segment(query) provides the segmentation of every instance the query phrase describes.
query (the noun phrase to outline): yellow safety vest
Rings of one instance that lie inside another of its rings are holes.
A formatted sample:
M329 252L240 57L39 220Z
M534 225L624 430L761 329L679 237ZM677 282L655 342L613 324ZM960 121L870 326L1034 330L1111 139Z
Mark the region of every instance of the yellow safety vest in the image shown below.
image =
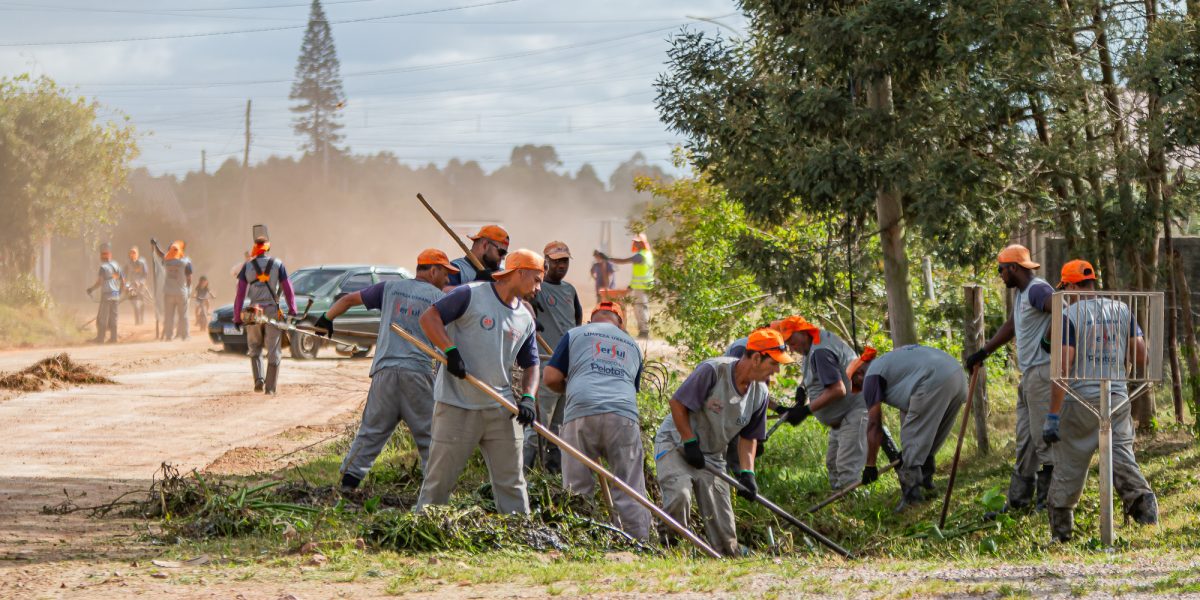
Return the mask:
M632 268L632 278L630 286L631 289L649 290L653 287L654 281L654 260L652 252L647 249L642 249L637 253L643 257L642 263L633 263Z

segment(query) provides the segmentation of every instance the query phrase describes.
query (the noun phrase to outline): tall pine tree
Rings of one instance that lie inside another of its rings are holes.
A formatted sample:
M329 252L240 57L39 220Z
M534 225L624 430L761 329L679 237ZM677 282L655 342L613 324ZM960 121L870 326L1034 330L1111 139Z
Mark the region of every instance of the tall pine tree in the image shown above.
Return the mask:
M330 26L319 0L312 0L309 21L304 37L291 92L290 99L299 102L290 109L298 115L293 122L294 131L305 139L301 149L319 158L327 165L329 154L338 152L336 144L344 138L338 131L343 127L337 112L344 106L345 100L340 73L340 64L337 57Z

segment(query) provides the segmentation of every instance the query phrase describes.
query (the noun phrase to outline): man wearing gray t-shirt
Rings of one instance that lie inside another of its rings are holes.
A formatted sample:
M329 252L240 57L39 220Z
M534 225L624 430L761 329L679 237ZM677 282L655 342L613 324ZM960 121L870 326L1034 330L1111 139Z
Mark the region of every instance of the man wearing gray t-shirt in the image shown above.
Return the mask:
M1035 276L1033 270L1041 266L1032 261L1028 249L1020 245L1012 245L1005 248L998 257L998 271L1007 288L1017 290L1012 315L983 347L965 360L968 372L1009 341L1015 339L1017 364L1021 373L1016 410L1016 456L1007 496L1008 508L1023 509L1034 503L1038 509L1044 508L1054 466L1049 446L1041 438L1041 432L1049 407L1051 390L1049 353L1041 348L1041 340L1049 334L1052 288L1045 280Z
M738 547L729 485L705 468L710 465L718 470L725 470L725 450L731 439L738 439L740 495L749 500L756 498L757 486L753 469L757 445L766 437L767 383L783 365L793 363L781 334L765 327L754 332L748 338L746 351L741 358L721 357L703 361L677 390L669 402L670 410L654 437L657 474L665 511L686 527L694 495L704 524L707 540L713 548L728 556L737 555Z
M644 454L639 423L637 396L642 366L642 354L635 341L624 331L624 314L620 304L603 301L593 310L590 323L570 330L563 335L543 373L545 386L565 395L563 439L595 461L606 460L611 472L644 496ZM619 490L613 490L613 501L618 518L616 524L638 540L649 541L650 514L644 507ZM563 482L568 491L591 498L594 488L594 479L589 469L576 459L564 455L562 465Z
M1159 520L1156 497L1137 463L1133 448L1134 432L1128 399L1126 368L1131 365L1144 366L1149 359L1143 334L1127 304L1110 298L1084 298L1064 308L1061 355L1063 370L1072 376L1071 402L1066 402L1067 390L1057 385L1053 387L1049 410L1041 436L1051 447L1056 467L1050 484L1046 503L1052 538L1060 542L1070 541L1073 534L1073 515L1085 485L1092 458L1099 445L1099 421L1095 412L1099 407L1101 378L1112 380L1110 391L1112 406L1117 407L1111 417L1112 466L1113 486L1123 505L1124 513L1140 524L1155 524ZM1096 274L1091 264L1082 260L1072 260L1063 265L1059 287L1070 291L1091 291L1095 289Z
M401 421L405 422L413 437L422 468L428 463L433 407L433 366L429 356L391 330L393 323L428 345L418 319L431 305L443 297L449 275L457 271L444 252L430 248L419 253L415 278L384 281L339 298L315 323L316 328L333 337L335 319L353 306L362 305L368 309L382 311L371 371L371 383L358 432L341 466L341 489L352 492L361 483Z
M444 351L446 363L436 377L433 393L435 402L432 420L432 441L416 509L431 504L447 504L458 479L475 449L479 448L487 466L497 510L502 513L529 513L528 494L521 464L522 427L534 421L536 397L540 377L534 317L521 299L538 291L544 276L544 261L538 253L524 249L509 254L503 270L493 274L494 282L461 285L433 304L418 320L430 343ZM519 408L515 417L493 397L466 380L468 374ZM514 363L522 369L520 398L515 397L512 378Z
M556 348L567 331L582 324L582 309L576 289L564 279L570 266L571 256L568 246L562 241L552 241L545 246L544 251L546 269L543 284L531 303L535 311L538 330L549 348ZM558 472L561 468L561 454L556 445L539 444L538 435L532 426L525 429L524 456L524 468L528 471L539 461L539 447L545 448L544 455L540 456L544 469L550 472ZM560 393L543 385L537 394L539 421L557 435L562 427L564 406Z
M882 404L891 405L901 412L901 464L896 470L901 486L901 499L895 511L926 500L921 490L926 480L932 488L932 478L935 468L934 457L951 431L954 419L967 394L967 380L957 360L938 349L914 344L898 348L873 360L867 369L863 387L864 400L868 408L867 449L866 466L863 471L862 484L869 484L879 478L875 460L886 435L882 423Z

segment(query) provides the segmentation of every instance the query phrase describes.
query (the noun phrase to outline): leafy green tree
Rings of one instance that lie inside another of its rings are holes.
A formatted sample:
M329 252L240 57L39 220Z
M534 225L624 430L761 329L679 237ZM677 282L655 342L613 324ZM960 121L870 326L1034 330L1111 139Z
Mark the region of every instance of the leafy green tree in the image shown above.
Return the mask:
M344 138L339 132L343 127L338 112L346 102L340 75L340 63L338 59L330 26L319 0L313 0L289 99L299 102L290 109L297 115L293 122L293 128L296 134L305 138L301 148L323 160L328 160L329 154L337 152L337 144Z
M14 78L0 78L0 208L5 216L0 221L0 269L8 275L32 271L37 246L48 235L67 235L91 238L110 222L114 212L113 197L125 185L130 163L137 154L133 128L125 123L100 122L98 103L72 95L49 79L21 76Z
M799 221L804 215L821 220L843 219L848 225L847 242L866 231L880 234L891 334L897 345L917 341L908 280L905 230L913 230L939 244L947 261L967 264L991 252L997 244L994 228L1004 223L1008 191L1036 172L1019 168L1024 132L1013 126L1027 109L1025 99L1015 92L1033 78L1026 68L1049 56L1049 43L1027 32L1040 30L1046 6L1014 0L989 0L969 3L888 0L778 3L764 0L745 0L740 4L750 23L748 39L732 42L686 31L675 38L668 71L658 82L658 106L665 122L688 138L687 147L698 165L743 206L752 223L770 225ZM756 273L780 272L767 266L791 263L804 268L801 250L777 246L746 254L758 267ZM784 273L788 281L804 274ZM779 280L765 283L776 290Z

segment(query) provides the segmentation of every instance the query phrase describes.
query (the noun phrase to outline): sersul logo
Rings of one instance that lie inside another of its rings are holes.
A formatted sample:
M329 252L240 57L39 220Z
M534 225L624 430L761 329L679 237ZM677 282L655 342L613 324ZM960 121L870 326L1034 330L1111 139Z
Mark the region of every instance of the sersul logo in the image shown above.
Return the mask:
M610 358L620 360L624 360L627 354L625 350L621 349L617 344L608 345L601 342L597 342L594 347L594 356L605 358Z
M493 330L496 324L493 318L486 316L481 317L479 324L481 328L488 331Z

